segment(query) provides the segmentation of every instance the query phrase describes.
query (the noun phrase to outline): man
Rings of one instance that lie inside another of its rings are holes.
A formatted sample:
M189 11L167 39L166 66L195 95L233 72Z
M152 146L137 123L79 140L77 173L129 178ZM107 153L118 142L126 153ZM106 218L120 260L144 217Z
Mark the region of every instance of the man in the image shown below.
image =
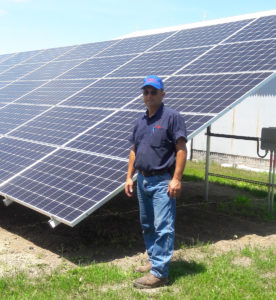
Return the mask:
M169 264L174 248L174 229L176 197L180 194L181 188L181 180L185 165L187 152L186 147L186 143L187 139L185 122L182 116L177 112L164 106L162 102L165 95L164 87L161 78L151 75L145 78L142 88L144 102L147 108L146 113L138 118L135 124L131 140L133 145L130 152L128 170L125 186L125 191L127 196L131 197L133 193L133 182L132 178L136 170L138 171L137 184L137 189L140 211L140 219L142 227L145 244L149 258L149 263L144 266L139 266L135 271L148 274L134 281L134 286L140 288L152 288L164 285L168 283Z

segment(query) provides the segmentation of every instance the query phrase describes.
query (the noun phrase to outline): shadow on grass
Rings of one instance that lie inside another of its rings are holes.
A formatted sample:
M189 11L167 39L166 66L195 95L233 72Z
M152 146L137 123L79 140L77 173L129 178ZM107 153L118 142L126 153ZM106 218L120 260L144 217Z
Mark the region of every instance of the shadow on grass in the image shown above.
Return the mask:
M201 273L206 272L206 268L204 264L202 263L197 263L193 261L189 262L185 261L172 261L170 265L170 284L173 284L178 278L188 276L192 276Z

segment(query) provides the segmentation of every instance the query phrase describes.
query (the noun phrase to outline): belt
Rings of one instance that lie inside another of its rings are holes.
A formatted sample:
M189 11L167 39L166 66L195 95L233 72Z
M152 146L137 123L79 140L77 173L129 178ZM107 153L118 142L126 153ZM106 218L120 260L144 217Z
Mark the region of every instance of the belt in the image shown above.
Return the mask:
M163 170L147 171L140 171L139 169L139 173L140 173L145 177L149 177L153 176L160 175L167 173L169 173L169 169L161 169Z

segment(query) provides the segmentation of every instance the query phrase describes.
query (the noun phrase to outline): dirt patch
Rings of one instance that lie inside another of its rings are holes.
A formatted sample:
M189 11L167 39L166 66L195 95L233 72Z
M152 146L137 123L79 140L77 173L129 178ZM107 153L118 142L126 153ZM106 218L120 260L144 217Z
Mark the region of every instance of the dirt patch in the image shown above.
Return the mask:
M235 265L246 267L250 266L251 262L251 259L248 257L237 257L239 258L235 258L232 263Z
M33 276L67 269L81 264L87 265L94 261L99 262L108 261L125 268L132 268L136 265L147 261L139 221L138 206L136 197L129 199L122 193L105 205L92 215L75 227L71 228L62 224L53 230L48 224L48 218L32 210L15 203L7 207L0 203L0 276L10 275L22 270ZM241 194L247 194L236 189L215 184L210 184L209 198L210 204L203 203L204 184L200 182L184 182L182 196L177 201L176 238L175 244L176 248L173 259L198 260L204 259L204 253L195 247L187 249L187 245L191 246L209 243L215 256L231 250L239 250L247 246L254 247L276 247L276 221L262 221L253 217L243 217L222 213L218 208L221 201L226 202ZM237 265L250 263L245 261L236 261Z

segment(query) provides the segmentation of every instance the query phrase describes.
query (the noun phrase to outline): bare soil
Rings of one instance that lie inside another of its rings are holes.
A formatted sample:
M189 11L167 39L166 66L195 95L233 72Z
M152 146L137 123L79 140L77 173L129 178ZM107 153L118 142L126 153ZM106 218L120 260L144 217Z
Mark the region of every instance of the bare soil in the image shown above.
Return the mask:
M80 265L87 265L93 262L109 262L119 265L124 268L129 268L137 264L144 263L147 258L144 252L144 247L139 220L138 206L136 196L128 198L121 193L85 220L73 228L61 224L54 229L49 226L47 217L16 203L6 207L0 201L0 277L23 271L30 275L35 276L52 273L56 270L65 270ZM219 203L227 203L238 195L247 195L247 193L231 187L215 184L210 184L208 204L204 203L204 182L184 182L182 194L177 203L176 235L174 261L181 257L186 260L199 259L203 254L195 247L185 247L188 246L209 243L213 250L213 255L217 255L232 250L239 250L246 246L271 247L276 247L276 220L266 221L255 216L241 216L237 214L221 212ZM233 263L248 265L251 261L238 259ZM249 198L253 196L248 194Z

